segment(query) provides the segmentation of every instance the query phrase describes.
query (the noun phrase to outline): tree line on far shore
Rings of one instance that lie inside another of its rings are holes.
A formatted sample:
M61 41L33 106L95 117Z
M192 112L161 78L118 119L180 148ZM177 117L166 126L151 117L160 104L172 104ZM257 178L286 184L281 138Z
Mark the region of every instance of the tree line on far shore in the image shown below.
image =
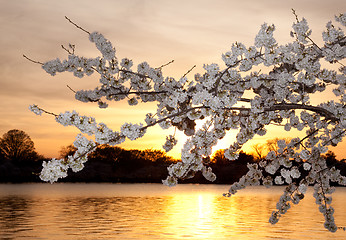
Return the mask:
M95 151L89 155L88 160L85 164L84 170L76 173L69 173L67 178L60 180L62 182L94 182L149 183L159 183L168 176L167 167L171 164L181 160L168 156L164 151L151 149L141 150L128 150L117 146L99 145ZM42 162L49 160L35 151L34 144L29 135L21 130L13 129L4 134L0 140L0 182L41 182L39 176L42 166ZM211 158L206 158L205 161L213 170L217 177L215 184L230 184L236 181L248 171L247 164L259 161L265 157L264 150L266 148L275 151L275 144L278 139L267 141L266 145L253 145L254 154L250 155L241 151L238 159L234 161L230 161L225 158L223 154L223 150L217 150ZM330 151L324 156L327 160L328 165L334 165L340 169L342 174L346 175L346 163L337 160L335 154ZM182 183L211 183L198 173L191 178L182 181ZM73 154L76 150L73 145L69 145L60 149L60 157L65 159L69 155Z

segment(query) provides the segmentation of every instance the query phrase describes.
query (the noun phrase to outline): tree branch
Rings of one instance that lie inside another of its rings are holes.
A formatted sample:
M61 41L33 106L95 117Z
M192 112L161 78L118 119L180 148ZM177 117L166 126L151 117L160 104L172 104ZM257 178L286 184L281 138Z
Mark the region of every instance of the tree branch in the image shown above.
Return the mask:
M339 121L339 119L331 112L321 107L314 106L308 105L299 104L287 103L279 103L281 104L276 104L270 107L264 108L265 113L267 111L285 110L296 109L303 109L315 112L326 118L326 120L330 120L333 122Z

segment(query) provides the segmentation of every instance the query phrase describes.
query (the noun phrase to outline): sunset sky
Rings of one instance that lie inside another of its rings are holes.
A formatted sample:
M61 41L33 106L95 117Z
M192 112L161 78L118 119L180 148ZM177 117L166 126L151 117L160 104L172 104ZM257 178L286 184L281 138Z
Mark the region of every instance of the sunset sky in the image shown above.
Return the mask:
M60 148L73 142L78 130L72 127L64 127L55 122L54 118L48 115L36 116L27 109L30 104L37 104L48 111L58 113L74 109L81 114L95 117L98 122L104 122L115 131L125 122L142 123L147 112L155 112L155 104L144 104L129 108L126 103L112 102L108 109L99 109L96 104L76 102L72 91L68 90L67 85L76 90L85 89L93 89L97 83L97 77L77 79L71 74L65 73L52 77L44 72L40 65L30 62L21 56L24 54L35 60L43 62L57 58L66 59L66 53L60 45L76 44L76 54L91 57L98 56L98 52L85 33L79 30L67 22L63 16L67 16L84 28L91 32L98 31L111 41L116 49L118 58L127 57L134 60L135 64L146 61L153 67L157 67L174 59L174 63L164 68L164 74L179 78L187 72L192 66L197 65L193 72L188 75L190 78L201 69L204 63L222 63L221 54L229 50L232 44L237 41L249 46L253 45L254 38L263 22L274 23L276 27L275 36L280 45L292 40L289 35L294 19L291 8L295 9L298 15L307 19L313 31L312 39L321 44L321 35L326 23L339 13L345 11L345 0L288 0L284 1L274 0L169 0L100 0L96 1L86 0L0 0L0 46L0 102L0 135L14 128L24 130L33 139L37 151L47 157L57 157ZM173 133L174 129L163 131L158 127L150 129L145 137L133 142L128 140L120 147L144 149L149 148L160 149L165 140L165 136ZM263 138L257 138L246 146L249 151L251 144L276 137L293 136L282 132L282 128L275 128ZM338 158L346 158L345 141L332 150L336 153ZM217 148L225 148L231 144L235 134L231 132ZM178 158L184 138L180 137L180 144L169 154ZM330 95L326 94L321 99L327 99Z

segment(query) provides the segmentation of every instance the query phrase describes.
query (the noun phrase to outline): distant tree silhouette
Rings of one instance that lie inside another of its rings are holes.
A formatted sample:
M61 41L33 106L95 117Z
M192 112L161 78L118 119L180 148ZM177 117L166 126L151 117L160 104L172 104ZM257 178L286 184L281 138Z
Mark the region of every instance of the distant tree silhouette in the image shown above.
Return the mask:
M234 161L237 162L237 161L241 163L253 163L254 161L254 156L250 154L248 154L242 151L240 151L239 154L239 156L237 160Z
M291 140L291 138L281 138L275 137L277 138L267 140L265 146L266 144L266 147L268 151L268 152L273 151L277 154L278 154L278 150L279 148L277 142L280 140L285 140L286 144L288 144Z
M278 154L279 147L277 143L278 143L279 140L284 140L287 145L291 140L291 138L281 138L275 137L277 138L270 139L263 143L258 143L251 146L253 150L252 154L257 161L265 158L268 153L272 151Z
M146 149L141 151L140 152L141 157L152 162L160 163L169 162L177 162L171 157L167 156L166 152L160 150Z
M70 154L71 156L76 152L77 148L72 145L74 144L71 144L67 146L65 147L66 146L62 146L59 152L60 159L61 158L67 159L67 158Z
M167 155L164 151L153 149L138 150L138 149L127 150L120 147L107 145L106 143L101 145L97 146L96 150L89 155L89 160L96 160L116 162L121 162L125 165L129 165L132 167L134 163L147 165L153 163L153 162L158 163L172 163L178 161ZM68 155L73 155L77 149L73 144L61 147L60 154L60 158L67 159Z
M103 145L99 145L95 151L89 155L90 160L94 160L107 161L113 162L118 161L119 157L123 150L122 149L122 148L116 146L112 146L105 144L101 144Z
M326 151L328 152L324 155L323 156L325 159L328 166L336 165L335 164L339 161L336 158L336 154L333 152L329 150L330 151Z
M266 146L263 144L262 144L256 143L258 144L252 145L252 149L254 150L253 154L255 159L258 160L260 160L264 158L265 156L265 154L267 150L266 151Z
M15 129L7 131L0 140L0 150L2 157L6 160L17 162L33 160L38 158L38 154L35 152L34 143L28 134L21 130Z
M0 150L0 162L1 164L4 160L4 155L1 149ZM2 140L0 136L0 138L0 143Z
M224 149L220 149L216 151L215 152L213 156L212 155L211 161L213 164L222 165L226 165L230 163L230 162L224 155L225 150Z
M214 165L228 165L231 163L243 163L245 164L249 162L253 162L255 157L242 151L239 152L239 158L233 161L228 160L224 155L225 150L223 149L221 149L216 151L211 159L211 163Z

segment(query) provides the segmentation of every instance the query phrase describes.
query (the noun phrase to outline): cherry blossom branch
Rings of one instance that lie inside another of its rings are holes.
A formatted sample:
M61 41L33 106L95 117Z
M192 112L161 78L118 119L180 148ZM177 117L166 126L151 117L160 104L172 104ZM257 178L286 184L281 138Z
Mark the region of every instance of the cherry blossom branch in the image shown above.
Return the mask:
M62 46L69 55L67 60L56 59L43 63L22 56L35 64L40 64L47 73L53 76L57 73L68 71L81 78L97 72L100 76L101 85L92 90L82 90L77 92L68 86L76 95L76 99L85 102L98 102L101 109L109 106L100 99L119 101L129 97L128 105L136 105L141 98L143 102L155 101L159 103L155 116L151 113L146 114L145 125L128 123L122 124L120 132L115 132L102 123L97 124L94 118L79 115L75 111L62 113L57 115L32 105L30 109L38 115L45 113L55 116L57 122L65 126L75 126L84 134L95 135L95 141L99 143L119 144L127 138L133 140L143 137L147 128L159 124L163 130L172 126L184 131L189 138L182 149L181 162L170 166L168 170L169 175L163 183L171 186L176 184L179 178L189 177L199 171L210 181L216 178L203 159L211 154L212 147L231 129L239 129L235 141L225 152L224 156L230 160L236 160L241 147L257 134L262 136L266 134L265 126L287 119L284 130L289 131L292 127L301 130L308 128L305 138L293 138L289 144L280 140L277 142L279 149L277 153L269 152L265 161L255 164L248 164L249 172L230 188L230 195L240 189L262 183L267 186L272 185L276 173L274 183L281 184L285 182L289 184L277 206L278 211L273 212L270 222L274 224L289 208L289 202L298 203L309 184L322 183L323 193L329 194L329 181L335 181L342 185L346 185L346 177L331 169L319 173L320 179L315 173L327 166L320 155L327 150L329 145L337 145L345 136L345 93L344 89L345 69L339 69L340 74L333 70L321 68L320 59L333 63L345 59L344 42L345 37L343 31L327 23L327 32L323 32L324 47L319 47L310 37L311 31L304 17L301 22L293 9L297 21L293 25L295 41L286 45L279 45L273 36L275 25L263 24L255 38L255 46L247 47L239 41L232 45L231 50L221 56L227 68L221 71L218 64L203 65L206 72L202 75L196 74L194 81L188 81L187 76L195 66L178 79L163 76L161 69L174 61L153 69L146 61L137 65L137 73L134 69L132 60L125 58L118 62L115 50L110 41L98 32L89 32L66 17L71 24L89 35L89 39L102 54L96 58L85 58L74 55L74 45L69 49ZM59 160L45 162L40 176L42 180L54 182L59 178L67 176L67 169L81 170L88 154L96 148L95 142L79 135L74 143L78 148L78 152L65 163ZM310 95L316 91L324 92L326 84L333 84L338 87L332 91L341 101L326 101L314 106L308 104ZM325 227L330 231L336 231L336 225L325 211ZM163 147L168 152L176 143L174 136L170 135ZM250 69L260 65L271 70L267 75ZM208 119L202 129L194 130L198 119ZM301 175L301 164L309 176L296 185ZM346 14L342 14L335 20L346 26ZM254 91L250 98L243 97L248 91ZM239 102L245 102L244 106L238 107ZM299 150L300 144L304 149Z

